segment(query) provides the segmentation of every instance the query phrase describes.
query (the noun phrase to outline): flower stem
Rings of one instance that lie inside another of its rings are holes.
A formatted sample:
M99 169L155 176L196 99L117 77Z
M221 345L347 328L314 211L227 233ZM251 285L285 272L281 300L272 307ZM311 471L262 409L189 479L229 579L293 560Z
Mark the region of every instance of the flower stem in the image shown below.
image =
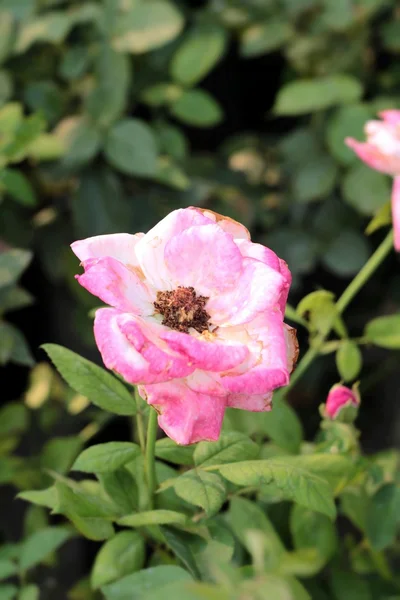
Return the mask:
M154 506L154 494L156 487L155 457L155 446L157 430L157 413L152 407L150 409L147 432L145 462L145 471L148 489L148 506L149 510L152 510Z
M393 229L388 234L353 280L350 283L338 300L336 304L336 315L341 315L356 295L369 279L387 256L393 247ZM330 327L325 330L324 333L319 335L312 345L304 355L292 375L289 384L285 388L281 388L282 392L277 394L280 397L284 397L303 375L318 355L334 324L333 318Z

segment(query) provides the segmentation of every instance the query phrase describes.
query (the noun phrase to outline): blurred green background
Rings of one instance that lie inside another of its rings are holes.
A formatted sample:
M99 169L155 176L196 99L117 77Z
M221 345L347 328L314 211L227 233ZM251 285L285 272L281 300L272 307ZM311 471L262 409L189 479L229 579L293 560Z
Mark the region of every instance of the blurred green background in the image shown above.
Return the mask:
M68 245L76 239L105 233L146 231L171 210L192 205L207 207L237 219L250 228L254 240L268 245L287 261L294 277L290 301L294 307L305 294L323 287L339 295L383 237L379 227L389 223L390 178L366 168L344 144L346 135L362 139L364 122L383 109L400 107L400 6L392 0L0 0L0 355L3 401L16 400L26 389L30 366L45 359L38 346L46 341L59 342L98 361L89 313L99 302L78 286L73 276L80 268ZM398 353L366 349L362 373L364 402L360 420L366 450L398 445L400 432L396 400ZM368 319L400 308L400 286L397 257L393 256L375 276L349 310L345 320L351 334L357 337ZM317 407L338 377L333 353L319 359L290 397L310 433L319 421ZM104 440L122 438L126 431L107 430ZM302 352L308 343L304 332L298 329ZM44 420L50 434L53 422L51 409ZM36 438L30 428L28 449ZM378 214L371 227L364 233L372 217Z

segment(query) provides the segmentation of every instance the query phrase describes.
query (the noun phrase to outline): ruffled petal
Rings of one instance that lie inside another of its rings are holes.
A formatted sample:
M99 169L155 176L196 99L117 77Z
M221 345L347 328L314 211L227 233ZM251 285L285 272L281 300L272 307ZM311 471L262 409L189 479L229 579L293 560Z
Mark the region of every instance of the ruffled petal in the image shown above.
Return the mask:
M386 174L395 175L400 174L400 157L398 157L384 153L375 145L365 142L359 142L352 138L346 138L345 142L357 155L361 159L370 167Z
M165 328L160 334L161 339L166 341L171 349L187 359L194 368L217 372L231 369L241 364L249 356L249 351L246 346L238 342L232 341L218 341L210 335L212 341L207 341L207 337L201 336L197 337L187 334Z
M161 221L144 236L138 243L135 249L136 255L147 280L152 283L157 290L170 290L174 288L174 284L171 281L171 276L165 265L164 251L166 245L171 238L190 227L210 224L212 222L204 216L199 211L192 209L179 209L171 213Z
M392 214L394 237L394 246L397 252L400 252L400 175L394 178L392 193Z
M97 311L95 316L94 331L96 342L102 356L103 362L107 368L114 370L124 377L126 381L132 384L138 384L164 382L174 378L184 376L192 372L193 368L187 365L187 361L173 353L169 353L167 347L160 347L150 325L130 315L111 308L104 308Z
M219 326L229 326L248 323L256 317L258 313L273 309L280 303L282 295L286 288L286 283L282 274L263 263L251 258L243 258L243 271L234 289L226 293L215 295L209 299L206 305L206 310L210 315L212 323Z
M230 393L247 394L267 394L277 388L288 384L289 378L287 348L283 325L283 318L279 309L259 316L249 327L249 332L253 339L251 357L246 366L246 361L228 374L221 374L221 383Z
M138 262L136 257L135 248L137 244L144 236L143 232L132 235L125 233L119 234L113 234L96 236L82 240L79 240L71 244L71 248L77 257L82 261L95 258L111 257L116 259L129 267L138 267Z
M154 406L159 414L158 421L159 425L172 440L181 445L192 444L201 441L216 441L220 434L225 407L225 398L198 393L189 388L184 380L175 380L171 382L152 385L147 385L139 387L139 393L150 405Z
M165 263L175 284L187 287L193 286L197 293L206 296L227 291L235 285L241 275L243 258L231 235L222 231L218 225L207 225L190 227L181 233L172 237L165 247Z
M154 313L154 304L155 296L146 284L135 271L131 270L114 258L110 257L86 259L82 264L85 270L84 274L75 276L79 283L92 294L98 297L104 302L122 311L129 312L140 315L150 315Z

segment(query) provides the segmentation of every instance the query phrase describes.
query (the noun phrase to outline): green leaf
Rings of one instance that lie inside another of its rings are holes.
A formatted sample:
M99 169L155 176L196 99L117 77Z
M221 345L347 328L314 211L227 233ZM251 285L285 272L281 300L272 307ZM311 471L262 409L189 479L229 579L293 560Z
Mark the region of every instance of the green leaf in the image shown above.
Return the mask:
M0 408L0 437L17 435L23 433L29 425L29 416L25 405L20 402L11 402Z
M349 230L344 229L332 240L322 256L322 260L325 266L334 273L344 277L348 277L357 273L369 258L370 252L369 243L362 234L357 231Z
M344 340L340 346L336 354L336 362L337 368L342 379L347 382L356 379L362 367L362 354L357 344L349 340Z
M226 499L226 489L223 481L216 473L210 473L200 470L196 471L194 470L186 473L175 480L174 485L175 492L178 496L191 504L201 507L210 516L217 513Z
M366 326L364 332L364 336L372 343L383 348L394 349L400 348L400 314L394 314L392 315L378 317L370 321Z
M287 42L293 34L293 29L287 21L274 20L270 20L266 22L259 22L248 27L241 33L240 40L240 54L246 58L257 56L277 50Z
M363 486L347 486L340 496L341 508L341 512L357 527L364 532L365 530L367 514L368 496Z
M174 101L181 95L182 91L181 87L176 85L172 83L158 83L146 88L141 92L140 97L143 102L153 107L159 107Z
M42 490L33 490L20 492L17 497L18 498L34 504L40 506L44 506L51 509L54 509L57 503L57 492L55 486L50 487Z
M247 499L238 497L234 497L230 502L229 510L226 515L226 519L230 527L235 535L243 545L249 550L247 532L250 530L256 530L266 535L271 543L271 551L277 554L284 552L285 548L280 538L265 511L262 510L260 506Z
M0 253L0 288L12 285L16 282L32 260L32 252L27 250L17 249L12 249Z
M76 457L83 445L83 440L77 436L70 436L66 437L54 437L45 444L40 459L40 464L43 469L48 469L63 474L67 473L70 469Z
M33 366L35 361L31 353L26 340L22 333L17 328L6 322L0 322L0 365L3 365L10 361L26 366Z
M31 145L45 129L45 122L43 118L40 114L35 114L18 122L16 127L13 131L14 134L9 142L3 149L3 151L9 161L18 162L24 159L28 152ZM15 120L16 114L11 123L12 127L15 123L14 118Z
M130 515L127 515L118 520L118 524L131 527L139 527L151 525L164 525L173 523L180 524L185 524L187 521L187 516L182 513L174 511L160 509L160 510L147 511Z
M352 572L336 568L331 571L331 585L334 600L344 600L346 597L352 600L375 600L372 595L367 581L362 576Z
M29 49L35 43L42 42L61 43L66 36L71 26L67 13L53 11L38 17L25 21L19 30L19 34L16 42L15 49L15 53L22 53Z
M292 461L292 457L270 460L248 461L224 465L218 468L220 474L229 481L240 486L260 486L272 484L279 490L284 498L291 500L301 505L334 518L336 513L331 490L326 480L316 475L312 472Z
M214 520L207 525L208 535L204 537L196 536L191 537L188 543L196 561L197 567L200 573L202 581L210 581L214 582L216 578L216 568L227 566L231 563L234 553L235 545L235 541L227 526L223 522Z
M323 110L337 104L347 104L355 101L359 99L362 93L362 87L359 81L355 78L349 75L341 74L335 74L313 79L307 79L295 81L286 84L280 89L273 109L275 114L283 116L299 115L319 110Z
M27 156L35 161L51 161L60 158L64 155L65 151L64 143L56 135L43 133L38 136L32 144L28 145L27 150Z
M110 442L92 446L83 451L76 460L72 467L72 470L87 472L101 473L114 471L120 468L140 454L140 447L136 444L128 442Z
M146 0L146 2L134 2L131 8L127 11L122 13L117 21L113 35L112 44L117 51L128 52L139 54L162 46L175 38L179 34L183 27L184 23L183 17L173 4L165 0Z
M0 105L4 104L13 94L13 82L8 72L2 69L0 71Z
M391 224L392 220L391 201L388 201L380 208L372 218L365 230L365 235L370 235L382 227Z
M19 592L18 600L39 600L40 591L38 586L31 584L20 589L20 594Z
M106 138L104 150L109 163L124 174L150 177L156 173L157 167L157 145L152 131L147 124L138 119L127 118L116 123L110 130Z
M393 483L387 483L380 488L370 499L366 515L366 534L372 545L376 551L380 551L391 545L395 540L400 522L400 488Z
M13 16L11 12L5 11L0 11L0 64L2 64L7 58L11 52L15 34L15 24Z
M196 89L183 92L178 99L170 104L170 111L173 116L187 124L200 127L210 127L218 124L223 118L223 113L221 107L212 96L203 90Z
M330 519L324 515L307 509L298 505L294 505L291 511L290 520L290 529L295 549L316 549L320 559L317 565L317 572L332 558L336 551L338 546L338 540L335 526Z
M208 25L199 26L192 30L174 54L170 67L171 76L179 83L183 85L192 86L199 82L217 63L221 58L224 52L226 44L226 33L224 29L218 26L207 24Z
M169 462L180 465L193 465L193 458L194 446L181 446L177 444L171 439L166 437L156 442L155 451L155 456Z
M326 141L329 149L334 158L342 164L347 165L358 162L358 158L354 151L347 146L344 142L346 137L352 137L358 139L363 139L365 123L372 118L371 110L366 106L362 104L356 104L338 108L333 115L329 118L326 129Z
M121 531L112 538L105 542L99 551L94 562L91 574L91 585L93 589L97 589L101 586L116 580L143 568L145 557L145 546L143 538L137 532L131 531Z
M99 495L90 494L78 484L74 484L73 489L64 483L58 481L55 485L57 496L57 503L54 512L63 514L69 518L80 533L91 540L100 541L108 538L112 536L114 532L113 526L109 521L118 516L118 511L117 507L104 499Z
M282 397L274 401L274 406L272 411L263 414L263 429L271 439L279 446L293 453L298 452L303 436L303 430L302 425L293 408Z
M335 162L328 156L322 155L304 165L294 174L292 182L292 188L294 197L297 202L303 203L307 203L322 199L330 194L335 184L337 173L337 168Z
M218 441L214 442L201 442L197 444L194 453L194 461L196 465L204 467L210 465L220 464L256 458L259 453L259 446L244 434L237 432L229 432L227 433L222 433Z
M29 306L34 303L34 299L32 295L21 287L14 285L15 286L0 289L0 312L4 314L4 313L22 308Z
M91 162L100 150L101 142L101 137L99 129L92 123L83 117L71 117L60 122L55 131L55 135L65 149L61 165L68 170L77 170Z
M103 44L97 57L95 63L95 69L96 85L88 96L86 100L85 106L92 119L102 128L108 127L123 114L126 105L131 76L131 69L128 57L124 54L116 52L107 44Z
M200 579L200 574L192 551L190 545L190 540L194 537L183 531L180 531L171 527L164 526L160 528L165 539L166 543L178 559L194 578Z
M20 561L20 568L25 571L33 567L43 561L47 556L49 554L54 551L68 539L71 537L71 531L62 527L52 526L37 531L24 541L21 548Z
M131 600L134 598L141 599L147 592L157 592L163 595L166 585L180 581L185 582L193 581L188 572L182 568L177 566L161 566L151 567L125 577L116 582L102 588L102 592L107 600Z
M167 123L162 123L157 126L157 134L161 153L164 152L179 161L185 158L188 153L188 143L186 138L182 131L179 128Z
M136 482L130 472L124 468L111 472L98 474L99 481L107 494L121 509L123 514L128 514L138 509L138 491Z
M6 579L10 577L18 572L18 569L16 564L10 560L2 559L0 559L0 580L2 580Z
M18 591L18 588L14 585L8 584L10 585L6 584L4 585L0 585L0 600L14 600Z
M390 185L388 177L368 167L360 162L358 162L351 167L342 180L342 191L345 201L361 214L367 216L372 215L386 203L390 198Z
M34 81L26 86L24 92L24 100L28 107L32 112L41 111L45 118L47 123L52 124L57 123L62 116L65 108L66 99L62 89L53 81L49 80L43 80L39 81Z
M137 406L133 397L122 383L113 376L90 361L67 349L55 344L46 344L42 346L62 376L73 389L87 397L95 404L101 408L110 412L121 415L132 415L136 413Z
M181 168L175 164L168 155L158 158L158 165L157 172L154 179L159 182L179 190L186 190L190 185L190 181Z

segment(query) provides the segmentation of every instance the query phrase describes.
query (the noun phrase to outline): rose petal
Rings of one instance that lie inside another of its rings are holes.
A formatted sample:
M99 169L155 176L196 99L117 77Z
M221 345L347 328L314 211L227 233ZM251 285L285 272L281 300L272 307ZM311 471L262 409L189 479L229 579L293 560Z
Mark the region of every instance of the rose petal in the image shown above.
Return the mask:
M234 368L242 363L249 356L249 349L244 345L237 342L219 342L216 337L213 341L207 341L206 337L198 336L200 337L166 329L160 333L160 337L167 342L170 348L186 358L195 368L218 372Z
M252 346L251 355L246 366L246 361L228 374L221 374L221 383L230 393L261 394L266 394L277 388L288 384L289 380L287 349L283 325L283 319L279 309L259 316L249 327L249 333L254 339Z
M205 217L199 212L193 209L179 209L171 213L150 230L138 243L135 249L138 260L145 275L149 282L153 284L157 290L171 290L174 286L171 280L171 276L165 265L164 252L165 247L169 240L191 226L197 226L210 224L210 220Z
M286 283L282 275L262 262L249 258L243 258L243 271L234 289L226 293L215 295L209 299L205 308L210 315L212 324L225 327L250 322L258 313L272 309L280 303L282 295L286 289Z
M295 329L284 323L283 325L286 345L287 359L288 370L290 374L295 366L298 358L299 352L299 346Z
M175 285L193 286L198 294L209 296L214 293L227 291L234 286L240 277L243 262L241 254L233 240L231 235L223 232L216 224L191 227L170 239L165 248L165 261Z
M169 437L179 444L186 445L205 440L214 441L218 439L220 434L225 407L225 398L198 393L189 388L184 380L175 380L168 383L141 386L139 390L140 394L150 405L154 406L159 414L158 423Z
M379 112L379 116L387 123L396 127L396 126L400 124L400 110L393 109L390 109Z
M290 286L292 281L292 277L286 262L281 259L270 249L260 244L251 242L247 240L237 240L236 242L242 254L242 256L256 259L262 262L282 275L284 280L284 284L279 303L282 313L284 313Z
M362 160L370 167L386 174L395 175L400 174L400 158L383 153L379 148L372 144L365 142L359 142L352 138L346 138L345 142L358 156Z
M96 236L82 240L77 241L71 244L71 248L77 257L82 261L94 258L110 257L114 258L128 266L138 267L138 263L135 252L135 248L137 244L144 235L143 233L139 233L132 235L124 233L114 234Z
M104 302L122 311L129 312L136 314L149 315L154 313L154 304L155 296L148 287L141 279L137 273L129 269L116 259L110 257L86 259L82 264L85 270L84 274L75 276L79 283L92 294L98 297Z
M394 237L394 246L396 251L400 252L400 176L394 177L392 192L392 214Z
M227 398L227 406L233 408L245 410L253 412L267 412L271 411L272 407L272 402L273 392L266 394L229 394Z
M104 308L97 311L95 316L94 331L96 342L102 356L103 362L107 368L114 370L123 376L125 380L132 384L138 384L162 382L187 375L194 370L182 358L165 350L157 345L149 325L130 315L111 308Z
M201 213L212 221L218 224L219 227L224 231L232 235L234 239L243 239L250 240L250 234L248 230L240 223L229 217L221 215L213 211L206 209L197 208L191 207L193 208Z

